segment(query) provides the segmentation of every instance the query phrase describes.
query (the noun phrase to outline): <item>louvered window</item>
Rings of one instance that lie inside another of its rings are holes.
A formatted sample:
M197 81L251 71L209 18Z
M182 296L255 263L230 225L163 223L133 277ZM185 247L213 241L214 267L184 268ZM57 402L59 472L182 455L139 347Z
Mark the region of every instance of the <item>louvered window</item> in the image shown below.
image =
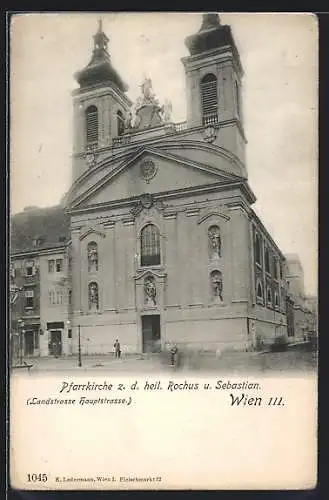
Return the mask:
M269 273L270 273L270 257L268 248L265 248L265 271Z
M203 124L205 125L215 123L218 121L218 101L217 82L217 78L212 74L206 74L201 81L201 100L202 110Z
M141 265L144 266L152 265L156 265L160 264L160 236L159 231L157 227L151 224L149 224L142 229L141 236Z
M240 116L240 105L241 107L240 100L240 91L238 83L235 80L235 91L236 101L237 115Z
M87 108L86 113L86 138L87 144L94 144L98 142L98 112L97 107L92 105Z
M262 258L261 243L260 236L257 234L256 233L255 240L255 260L260 266L262 263Z
M119 110L117 113L117 129L118 136L121 136L124 132L124 119L121 111Z

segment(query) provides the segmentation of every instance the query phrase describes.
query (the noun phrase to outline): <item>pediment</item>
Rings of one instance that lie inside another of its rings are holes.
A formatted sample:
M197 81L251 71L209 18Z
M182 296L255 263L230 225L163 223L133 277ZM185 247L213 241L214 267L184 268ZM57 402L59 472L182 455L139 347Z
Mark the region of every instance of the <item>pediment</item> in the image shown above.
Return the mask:
M138 281L145 278L149 276L160 278L164 278L168 275L161 269L140 269L136 271L136 275L134 277L135 280Z
M152 194L170 192L177 190L208 185L221 182L226 183L235 182L238 177L210 166L159 150L147 147L141 150L132 156L125 158L93 185L72 202L72 208L81 208L99 205L118 200L124 200L141 196L144 192Z
M83 232L80 236L79 238L81 242L84 238L85 238L91 234L95 234L103 238L107 237L106 236L104 233L98 230L91 228L89 228Z
M210 218L214 217L218 217L223 219L226 221L230 220L230 217L226 214L227 210L226 207L221 207L221 209L217 209L211 210L204 214L198 219L197 223L200 224L201 224Z

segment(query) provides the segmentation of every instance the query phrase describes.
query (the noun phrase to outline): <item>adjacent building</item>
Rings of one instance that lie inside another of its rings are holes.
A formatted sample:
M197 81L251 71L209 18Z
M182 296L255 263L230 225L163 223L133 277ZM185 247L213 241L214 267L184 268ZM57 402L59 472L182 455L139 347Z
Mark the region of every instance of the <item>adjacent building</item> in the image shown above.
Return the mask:
M30 261L35 267L35 288L29 285L26 274L20 301L12 318L23 317L25 346L29 345L26 324L33 315L34 335L33 352L41 355L77 353L79 338L82 352L109 353L118 337L125 352L157 351L172 343L191 349L250 349L260 340L271 342L276 335L287 335L287 281L285 257L252 208L256 198L249 185L245 157L245 136L241 93L243 69L230 27L222 24L217 14L204 14L199 32L185 39L190 55L182 59L186 76L187 120L181 124L172 122L170 101L160 104L153 90L151 80L146 78L141 87L141 95L134 107L127 95L128 87L111 63L108 47L109 41L100 24L94 39L94 49L89 64L75 75L79 87L73 93L74 125L72 184L62 206L26 211L13 217L12 261L18 276ZM32 288L36 301L30 317L25 301ZM18 238L22 225L27 238ZM25 347L26 354L33 349Z
M64 207L59 205L55 207L41 209L36 207L27 207L24 211L12 217L11 230L11 261L10 274L11 302L11 331L13 355L17 357L20 351L24 356L46 356L50 354L67 354L71 353L67 332L69 325L69 302L70 298L69 271L69 219Z
M290 315L290 328L287 334L299 339L307 339L311 335L317 334L317 297L313 296L306 296L304 289L304 271L298 255L296 254L288 254L286 257L287 279L287 284L288 296L291 310Z

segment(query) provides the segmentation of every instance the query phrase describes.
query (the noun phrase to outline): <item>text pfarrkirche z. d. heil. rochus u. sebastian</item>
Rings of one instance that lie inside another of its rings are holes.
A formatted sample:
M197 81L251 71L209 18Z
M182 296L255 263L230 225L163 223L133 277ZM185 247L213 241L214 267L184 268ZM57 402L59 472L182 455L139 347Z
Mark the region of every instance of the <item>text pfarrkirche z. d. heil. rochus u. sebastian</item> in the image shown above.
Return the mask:
M146 380L142 382L135 381L131 383L112 383L105 380L103 383L89 382L83 384L72 381L63 381L59 393L68 393L76 391L112 391L137 390L141 389L146 391L151 390L167 390L171 392L184 390L189 391L206 389L225 390L244 390L249 389L258 390L261 388L259 382L251 382L247 380L234 382L227 380L216 380L213 385L209 382L205 383L204 382L184 380L185 381L177 381L169 380L165 382L160 380Z

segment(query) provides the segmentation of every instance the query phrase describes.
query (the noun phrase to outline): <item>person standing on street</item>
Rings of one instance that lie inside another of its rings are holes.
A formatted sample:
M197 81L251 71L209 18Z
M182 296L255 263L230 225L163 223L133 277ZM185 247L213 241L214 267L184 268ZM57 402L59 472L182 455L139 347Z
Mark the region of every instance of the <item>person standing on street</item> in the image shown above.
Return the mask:
M115 354L115 358L119 359L121 356L121 348L120 343L118 339L117 338L114 344Z

